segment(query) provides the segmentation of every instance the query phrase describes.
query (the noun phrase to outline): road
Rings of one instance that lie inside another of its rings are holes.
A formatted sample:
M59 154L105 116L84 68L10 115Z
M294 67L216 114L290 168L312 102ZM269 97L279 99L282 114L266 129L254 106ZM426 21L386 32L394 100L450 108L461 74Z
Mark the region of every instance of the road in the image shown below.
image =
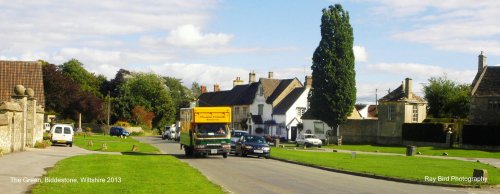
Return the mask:
M28 148L28 151L7 154L0 158L0 193L7 193L11 194L28 192L30 189L43 174L45 174L47 169L53 167L57 161L73 156L96 153L103 153L101 152L96 152L85 150L76 146L70 147L61 146L57 145L58 146L52 146L45 149Z
M173 142L169 142L158 137L134 137L138 140L155 146L165 153L173 155L199 170L213 182L220 185L230 193L244 194L249 193L316 193L341 193L345 194L354 193L388 193L407 194L420 193L436 193L445 194L474 193L476 194L483 193L487 194L499 192L494 190L481 190L475 189L453 188L402 183L362 177L326 171L294 164L267 159L253 157L245 158L231 156L225 159L220 156L211 156L204 158L186 158L178 143Z

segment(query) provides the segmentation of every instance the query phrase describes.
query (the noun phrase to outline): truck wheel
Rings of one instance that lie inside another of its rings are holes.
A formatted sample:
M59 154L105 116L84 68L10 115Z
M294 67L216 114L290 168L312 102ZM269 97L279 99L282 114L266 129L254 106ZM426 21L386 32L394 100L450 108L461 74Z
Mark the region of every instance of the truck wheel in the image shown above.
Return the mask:
M228 157L228 153L223 153L223 158L227 158Z

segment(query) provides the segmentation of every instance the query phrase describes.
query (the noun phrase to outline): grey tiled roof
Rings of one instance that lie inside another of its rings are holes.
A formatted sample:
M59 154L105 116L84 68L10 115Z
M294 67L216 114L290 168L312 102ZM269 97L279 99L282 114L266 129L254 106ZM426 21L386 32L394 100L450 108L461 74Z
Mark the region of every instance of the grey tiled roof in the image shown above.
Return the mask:
M22 85L26 88L31 88L34 90L35 96L34 96L37 101L37 104L45 107L45 100L44 91L43 76L42 67L41 63L34 61L6 61L0 60L0 101L9 101L14 94L14 90L13 89L15 85Z
M473 84L478 84L477 88L473 94L473 96L477 96L476 97L480 96L484 97L491 96L500 96L500 66L488 66L482 71L485 71L483 76L481 79L480 74L483 72L478 72L475 79ZM472 86L475 87L475 85Z
M306 88L304 87L298 87L300 88L296 88L285 97L277 106L273 108L273 114L285 114L290 108L304 92Z
M257 91L259 83L255 82L256 83L235 86L232 90L223 91L215 92L210 92L204 93L199 96L199 106L205 106L203 107L214 106L222 106L245 105L249 105L253 103L253 100Z
M402 87L402 85L400 85L400 86L385 96L378 100L381 101L387 102L392 101L411 101L422 102L426 102L424 99L412 92L413 99L407 99Z

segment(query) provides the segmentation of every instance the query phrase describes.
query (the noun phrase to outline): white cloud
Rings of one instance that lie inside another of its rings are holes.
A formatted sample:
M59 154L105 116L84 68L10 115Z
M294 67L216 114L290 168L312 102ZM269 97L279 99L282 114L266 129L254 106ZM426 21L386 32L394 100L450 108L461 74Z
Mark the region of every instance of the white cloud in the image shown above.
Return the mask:
M477 72L472 70L461 70L449 69L439 66L435 66L422 64L412 63L379 63L377 64L369 64L367 69L382 73L387 73L402 76L426 80L431 77L434 77L446 75L450 79L463 83L471 83Z
M208 33L204 34L200 31L200 27L195 26L191 24L186 24L188 25L183 25L178 27L170 32L169 36L166 38L166 42L170 44L175 46L196 47L208 47L226 45L233 37L233 35L226 34L222 33Z
M484 0L480 1L466 0L444 0L440 1L426 0L384 0L375 2L379 4L375 9L380 13L401 19L406 23L411 23L411 28L403 28L393 34L393 38L400 40L431 45L435 49L477 54L482 50L494 55L500 55L500 42L497 38L500 34L500 20L492 18L500 18L500 1L494 0Z
M360 46L355 45L353 48L353 50L355 57L355 61L360 62L366 62L368 60L368 56L365 48L366 47Z

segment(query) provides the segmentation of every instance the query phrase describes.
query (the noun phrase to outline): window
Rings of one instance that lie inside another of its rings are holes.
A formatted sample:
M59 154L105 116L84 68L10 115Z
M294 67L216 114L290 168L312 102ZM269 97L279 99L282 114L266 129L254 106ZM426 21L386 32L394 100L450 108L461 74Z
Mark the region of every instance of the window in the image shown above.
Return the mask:
M500 109L500 100L489 100L488 103L488 110L495 110L499 111Z
M64 134L71 134L71 129L69 127L65 127L64 130Z
M248 113L247 108L248 107L242 107L242 114L246 115Z
M391 104L391 105L386 106L388 107L387 118L389 121L393 121L395 118L395 110L396 106Z
M258 107L258 115L263 115L263 107L264 105L263 104L259 104Z
M314 133L317 134L324 134L324 123L322 122L314 122Z
M297 107L296 109L297 113L297 117L299 118L303 116L306 111L306 108L304 107Z
M259 88L259 95L262 96L263 96L263 88L261 85Z
M239 107L235 107L234 110L234 114L236 115L241 114L239 113L240 109Z
M413 105L412 118L412 122L418 122L418 105L416 104Z

